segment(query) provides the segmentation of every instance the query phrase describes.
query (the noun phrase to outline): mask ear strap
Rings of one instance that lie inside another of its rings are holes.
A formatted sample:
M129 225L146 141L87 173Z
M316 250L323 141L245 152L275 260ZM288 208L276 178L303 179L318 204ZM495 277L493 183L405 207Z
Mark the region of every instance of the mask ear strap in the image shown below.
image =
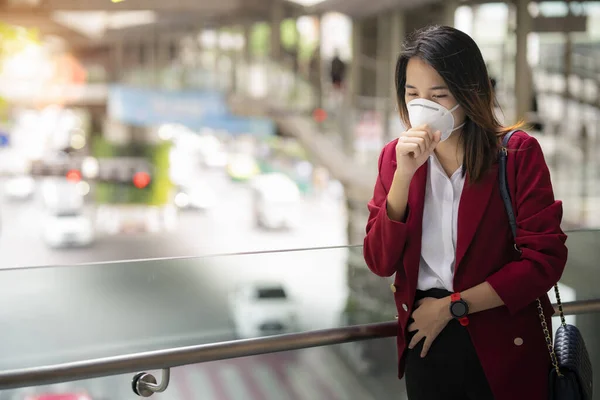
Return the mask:
M452 129L452 133L453 132L465 126L466 124L466 122L465 122L460 125Z
M460 104L457 103L453 108L449 110L450 112L451 113L458 109L460 105Z

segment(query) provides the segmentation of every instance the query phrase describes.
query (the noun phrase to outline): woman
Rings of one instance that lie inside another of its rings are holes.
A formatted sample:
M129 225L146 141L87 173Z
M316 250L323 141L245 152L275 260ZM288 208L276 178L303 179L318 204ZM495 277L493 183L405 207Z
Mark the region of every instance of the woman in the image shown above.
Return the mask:
M483 58L475 42L465 33L449 27L432 27L418 32L408 41L397 62L396 73L397 98L401 119L409 129L383 148L379 161L379 173L372 200L368 204L370 213L364 245L364 256L369 268L379 276L395 276L392 288L398 312L399 378L405 373L409 399L537 400L546 399L550 359L535 300L540 297L547 321L554 313L546 293L561 277L567 258L566 237L561 228L562 204L554 198L548 169L538 142L522 130L517 132L509 140L507 176L517 221L517 238L513 239L499 189L497 160L503 136L517 127L502 127L494 115L492 89Z

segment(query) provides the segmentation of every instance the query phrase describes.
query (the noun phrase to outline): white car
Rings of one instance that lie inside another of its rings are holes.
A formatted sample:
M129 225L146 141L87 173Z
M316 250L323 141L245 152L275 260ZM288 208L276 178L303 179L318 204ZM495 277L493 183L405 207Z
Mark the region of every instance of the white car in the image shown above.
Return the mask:
M42 200L45 207L51 212L57 214L64 212L66 213L78 211L84 206L84 198L78 189L77 184L69 181L63 178L46 178L42 184Z
M49 214L44 222L43 233L44 240L49 246L54 248L63 247L77 247L86 246L92 244L94 240L94 230L92 222L90 218L78 212L62 212L64 213Z
M192 209L207 210L213 207L217 202L217 195L211 187L207 185L201 185L188 188L181 188L175 196L174 201L176 206L182 209Z
M5 194L9 199L20 200L24 200L32 196L35 190L35 182L33 178L29 176L20 176L8 179L5 183Z
M276 173L271 173L257 176L252 182L254 213L256 224L259 228L276 229L290 229L298 225L299 221L298 219L301 214L301 196L300 191L296 183L284 174Z
M298 329L297 312L295 305L284 286L278 283L255 283L241 286L230 295L230 306L237 337L250 338L293 332Z
M205 155L203 160L205 165L210 168L223 168L227 166L228 160L228 153L224 151L220 150Z

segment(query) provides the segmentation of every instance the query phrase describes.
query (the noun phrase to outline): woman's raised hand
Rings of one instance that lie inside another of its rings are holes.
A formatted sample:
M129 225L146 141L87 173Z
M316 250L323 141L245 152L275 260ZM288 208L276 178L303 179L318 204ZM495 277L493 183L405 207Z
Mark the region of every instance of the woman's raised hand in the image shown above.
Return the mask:
M401 134L397 143L396 148L397 172L407 177L412 177L419 167L424 164L427 159L433 152L437 145L440 141L441 135L440 131L432 132L430 128L426 125L415 127L406 131Z

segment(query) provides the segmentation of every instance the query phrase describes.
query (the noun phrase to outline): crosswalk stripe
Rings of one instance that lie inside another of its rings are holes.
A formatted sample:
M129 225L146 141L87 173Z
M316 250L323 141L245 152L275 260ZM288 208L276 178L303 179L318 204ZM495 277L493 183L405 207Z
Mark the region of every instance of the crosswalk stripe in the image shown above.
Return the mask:
M251 360L242 360L245 362L239 363L239 369L240 377L247 388L250 396L248 396L254 400L264 400L266 397L264 391L260 386L255 376L252 372L255 366L253 363L249 362Z
M218 362L212 362L204 365L198 365L197 368L199 368L205 373L208 378L209 386L212 390L214 395L213 400L231 400L228 395L225 386L220 378L218 371L220 367Z
M200 400L216 400L217 396L213 389L209 378L205 371L205 367L201 365L189 365L181 368L185 374L186 382L180 383L187 386L186 390L193 394L189 399Z
M290 398L289 394L273 374L271 369L265 364L260 363L252 367L252 375L257 379L264 394L264 400L289 400Z
M313 371L316 376L330 384L333 391L334 389L340 399L345 399L358 398L362 400L368 400L373 398L362 385L356 380L354 376L335 354L332 349L307 349L303 354L303 363L309 371Z
M133 393L128 383L131 378L129 375L119 375L117 376L111 376L89 380L81 383L83 384L79 387L87 389L88 393L93 399L106 400L112 399L115 392L127 386L132 396ZM126 398L119 397L125 400Z
M329 400L339 400L343 398L343 394L339 394L341 393L332 385L336 382L330 378L327 378L327 375L319 373L316 369L308 367L308 369L305 364L303 369L308 372L309 372L312 379L312 383L318 388L321 394L321 398Z
M89 391L93 400L123 400L134 399L135 395L132 390L131 385L131 380L134 375L117 375L95 380L95 386Z
M277 357L270 357L266 359L266 364L268 365L276 379L281 385L288 396L292 400L302 400L299 394L295 390L287 374L286 366L288 363L286 359ZM281 356L279 353L275 356Z
M254 396L250 393L250 389L246 386L239 373L240 368L231 364L225 364L218 371L220 377L225 383L225 388L231 400L247 400ZM241 365L242 369L243 365Z
M15 389L3 391L2 394L3 392L2 400L6 399L7 400L20 400L24 399L28 395L33 393L31 388L18 388L20 389Z
M310 373L303 368L292 364L289 364L286 369L287 374L290 378L291 385L295 388L295 392L301 395L303 399L317 400L321 399L325 399L330 400L325 397L321 396L318 389L313 383L311 378Z
M196 398L196 394L193 390L190 380L191 380L188 373L192 368L188 366L175 368L171 372L171 379L174 385L174 389L180 394L179 399L182 400L193 400Z

